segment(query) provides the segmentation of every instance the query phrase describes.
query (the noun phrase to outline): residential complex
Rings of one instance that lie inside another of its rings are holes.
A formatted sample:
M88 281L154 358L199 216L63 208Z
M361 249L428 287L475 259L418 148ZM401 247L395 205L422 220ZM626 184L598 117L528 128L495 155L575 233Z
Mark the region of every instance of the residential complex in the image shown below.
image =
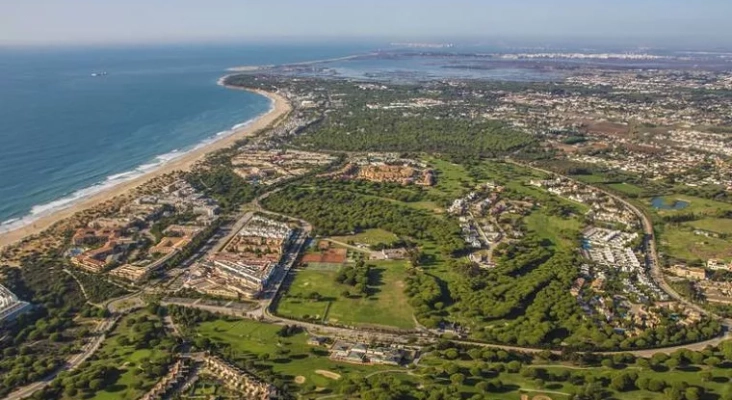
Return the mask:
M237 233L225 245L221 251L211 255L203 262L196 266L191 273L185 285L201 292L224 297L254 297L265 288L280 262L293 237L294 229L288 224L256 215L251 217Z
M216 202L200 193L184 181L180 180L164 187L153 194L145 194L121 206L116 213L91 220L85 227L78 228L70 240L73 246L67 253L73 265L90 273L101 273L109 270L111 276L135 282L143 280L190 244L195 238L218 218L219 207ZM172 224L168 221L179 221Z
M138 400L158 400L164 398L190 374L190 362L186 359L178 359L169 369L168 374L158 381L152 389L151 389L142 397Z
M245 399L262 400L266 400L276 398L278 393L277 389L272 385L247 372L240 369L213 355L207 355L204 360L204 372L209 374L222 381L228 386L237 391L243 394Z
M427 167L425 163L416 160L400 158L394 154L370 154L351 158L347 164L338 171L324 175L341 179L355 179L376 182L381 182L396 183L402 185L413 184L423 186L431 186L435 184L435 178L433 170Z
M689 267L681 265L673 265L669 270L670 273L679 277L684 277L693 280L705 280L707 277L707 271L703 268L699 268Z
M546 189L549 193L566 198L575 202L587 205L591 209L586 213L587 217L598 223L613 224L622 224L623 228L628 230L637 229L640 225L637 216L620 201L590 186L565 178L558 177L553 179L539 180L531 180L530 184L537 187Z
M632 243L639 235L635 232L631 233L596 227L592 226L583 231L583 256L592 261L594 266L591 270L596 271L596 276L588 274L590 278L601 277L604 281L609 273L620 279L625 293L632 296L641 303L648 303L650 299L657 299L666 300L667 296L653 281L644 263L641 262L632 247Z
M303 175L313 169L325 166L335 161L336 157L327 154L293 150L280 150L268 149L262 146L245 146L240 150L239 154L232 159L233 171L238 175L249 182L267 185L275 184L284 180Z
M0 323L11 320L17 316L30 308L30 304L17 298L17 296L4 286L0 285Z
M523 233L512 221L511 215L516 216L526 215L537 205L527 201L510 199L503 195L504 187L492 182L485 182L463 197L454 200L447 210L448 214L457 216L465 242L474 250L469 257L472 261L483 267L488 268L495 266L492 260L493 249L500 243L509 242L523 237Z

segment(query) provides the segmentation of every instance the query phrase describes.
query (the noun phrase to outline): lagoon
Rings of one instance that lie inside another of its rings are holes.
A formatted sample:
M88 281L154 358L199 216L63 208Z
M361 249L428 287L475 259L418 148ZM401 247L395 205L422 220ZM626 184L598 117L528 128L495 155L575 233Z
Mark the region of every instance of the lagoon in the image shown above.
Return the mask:
M686 208L689 206L689 202L682 200L676 199L669 203L664 197L658 196L651 199L651 204L655 209L660 210L681 210Z

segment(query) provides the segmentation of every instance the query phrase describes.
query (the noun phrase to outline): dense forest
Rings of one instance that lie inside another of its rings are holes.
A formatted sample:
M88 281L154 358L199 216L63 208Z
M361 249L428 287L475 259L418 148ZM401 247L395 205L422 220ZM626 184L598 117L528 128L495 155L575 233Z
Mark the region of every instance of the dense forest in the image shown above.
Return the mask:
M165 333L161 319L156 315L150 315L146 312L138 312L127 316L119 323L114 333L105 343L96 356L86 363L84 368L62 373L52 384L36 394L37 399L61 399L90 398L95 395L100 396L100 391L113 388L120 383L124 374L131 369L134 382L127 393L143 393L155 384L159 378L167 374L174 359L173 351L177 343ZM124 359L123 351L138 351L145 356L136 361L134 366L121 363ZM158 307L152 303L148 308L153 310Z
M473 326L472 336L483 341L536 347L546 346L553 347L566 346L583 350L612 349L624 349L665 346L707 339L716 336L720 329L719 323L706 319L689 326L677 324L672 314L659 310L662 319L656 327L646 329L639 335L628 337L615 331L601 319L585 314L569 290L578 273L579 256L561 249L555 250L547 244L529 237L510 245L500 253L496 268L488 271L482 270L468 263L452 262L454 268L461 272L462 279L449 282L449 295L455 304L448 309L449 320L462 321Z
M523 148L534 144L534 139L530 136L511 129L501 123L492 121L482 122L453 118L449 115L436 116L431 113L429 117L414 115L405 117L403 113L394 111L353 110L347 114L339 114L329 117L324 123L309 130L295 143L310 148L346 151L426 152L433 154L443 154L466 159L485 157L497 157L509 154Z
M88 335L89 331L78 323L77 316L102 316L104 311L85 304L85 300L78 285L71 276L63 271L63 261L59 256L50 255L30 257L23 260L23 268L0 267L0 276L4 277L2 284L22 299L31 303L34 307L31 311L21 315L11 324L0 327L0 350L2 354L0 361L0 396L4 396L13 389L37 380L63 365L66 357L74 351L80 339Z
M448 255L458 253L465 249L465 244L461 238L459 226L455 222L437 218L428 212L407 207L385 200L342 191L335 191L324 188L302 187L289 186L265 199L262 205L269 210L301 218L313 224L317 235L341 235L354 233L373 228L385 229L399 235L436 242L443 253Z
M323 189L342 191L368 196L375 196L405 202L416 202L426 200L432 200L439 201L443 199L438 196L431 195L427 189L419 186L412 185L406 186L395 183L387 182L373 182L362 180L353 180L341 181L326 178L313 180L313 185Z
M202 192L216 200L221 208L226 212L234 211L241 205L254 199L258 193L258 186L252 185L248 183L240 177L229 167L225 165L217 165L210 168L197 168L185 175L185 180L197 190Z

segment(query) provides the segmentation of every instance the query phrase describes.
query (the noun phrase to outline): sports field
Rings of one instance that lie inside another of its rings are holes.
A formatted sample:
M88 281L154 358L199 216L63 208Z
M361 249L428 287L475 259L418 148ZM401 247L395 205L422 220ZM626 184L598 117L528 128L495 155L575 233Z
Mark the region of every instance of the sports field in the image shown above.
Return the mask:
M278 305L277 313L285 317L312 319L322 322L345 325L372 326L382 326L409 329L414 327L413 311L404 292L406 265L405 261L381 261L368 263L374 265L369 281L369 290L372 294L368 297L356 296L354 287L336 282L337 269L315 269L307 268L296 271L294 280ZM312 293L317 293L321 300L310 300ZM347 298L342 295L345 290L355 294Z

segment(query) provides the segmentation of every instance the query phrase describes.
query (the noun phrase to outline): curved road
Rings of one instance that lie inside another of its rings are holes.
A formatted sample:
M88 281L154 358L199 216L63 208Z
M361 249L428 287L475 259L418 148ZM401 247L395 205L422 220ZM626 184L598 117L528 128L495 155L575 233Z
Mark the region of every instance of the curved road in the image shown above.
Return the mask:
M60 372L74 370L95 353L104 341L108 332L115 324L120 317L112 319L105 319L97 325L95 331L98 335L93 340L82 347L82 352L74 355L67 360L65 365L42 379L42 380L32 383L16 390L5 397L4 400L20 400L28 397L32 395L37 391L42 389L51 383Z
M77 368L96 352L101 346L107 335L121 317L123 313L139 306L144 303L139 297L139 292L126 295L116 299L111 300L106 304L106 308L111 312L116 313L114 317L102 320L96 327L94 332L97 336L83 346L81 353L75 354L66 360L66 364L47 376L38 381L22 387L7 395L3 400L20 400L29 397L38 391L49 385L56 377L60 373L66 371L71 371Z
M563 178L584 185L592 187L626 206L641 220L644 232L644 243L647 266L655 283L673 299L693 310L719 320L723 327L723 334L715 338L704 341L682 345L652 349L604 352L596 352L596 354L628 353L640 357L650 357L658 353L670 353L680 349L700 351L709 346L716 346L721 342L730 338L729 334L732 327L732 319L723 318L686 299L675 291L665 280L658 258L652 221L641 209L620 196L608 191L551 171L510 160L506 160L513 164ZM358 339L378 339L399 342L407 339L407 334L402 333L378 332L322 325L287 319L270 314L269 309L271 302L278 293L285 274L283 274L272 291L268 292L260 312L256 313L256 318L277 324L299 325L309 330ZM96 330L100 335L85 345L82 352L69 358L65 366L42 380L19 389L4 398L4 400L20 400L47 386L60 371L73 370L86 360L100 347L108 332L120 317L101 321ZM107 303L107 308L114 312L124 308L140 306L143 302L138 291ZM535 353L546 351L548 349L493 344L464 340L450 340L455 343L480 346L520 352ZM247 316L230 308L199 304L175 303L184 306L204 309L208 311L240 316ZM259 201L272 193L266 193L252 202L256 209L262 210ZM303 233L309 234L312 228L307 222L301 220L305 228ZM554 353L559 353L558 349L550 351ZM297 245L298 251L303 243ZM294 257L289 264L294 263Z
M719 321L723 328L723 333L720 339L728 338L732 325L732 319L722 317L714 313L707 310L683 297L670 286L666 281L663 274L657 253L655 235L652 223L648 215L636 206L622 197L607 190L577 180L561 174L527 164L520 163L509 159L508 162L520 166L532 169L551 175L557 176L585 186L591 187L619 202L623 204L632 211L642 222L644 233L644 243L646 258L646 264L650 271L651 277L658 286L667 294L675 300L693 310L703 315L707 315Z
M519 163L511 160L506 160L511 163L543 172L551 175L560 176L574 182L592 187L601 192L622 203L635 213L642 222L645 235L646 263L656 284L671 297L690 308L702 314L711 316L721 321L724 330L723 334L711 339L699 342L682 345L651 349L601 352L596 353L601 354L629 353L641 357L649 357L658 353L670 353L679 349L702 350L709 346L716 346L722 341L728 339L729 329L732 325L732 320L724 319L687 300L677 293L664 279L658 259L653 228L650 218L637 207L623 198L606 190L578 181L569 177L536 167ZM272 301L278 294L284 275L267 294L260 309L250 314L239 313L239 316L254 318L277 324L299 325L310 331L357 339L374 338L399 342L405 340L410 333L379 332L341 327L323 325L294 320L272 315L269 309ZM452 340L453 342L501 349L511 351L534 353L545 351L548 349L483 343L466 340ZM224 307L184 304L179 305L202 308L209 311L235 315L231 309ZM255 208L264 211L258 201L272 193L265 193L253 202ZM302 224L310 229L310 225L305 221L300 220ZM435 339L434 335L428 338Z

